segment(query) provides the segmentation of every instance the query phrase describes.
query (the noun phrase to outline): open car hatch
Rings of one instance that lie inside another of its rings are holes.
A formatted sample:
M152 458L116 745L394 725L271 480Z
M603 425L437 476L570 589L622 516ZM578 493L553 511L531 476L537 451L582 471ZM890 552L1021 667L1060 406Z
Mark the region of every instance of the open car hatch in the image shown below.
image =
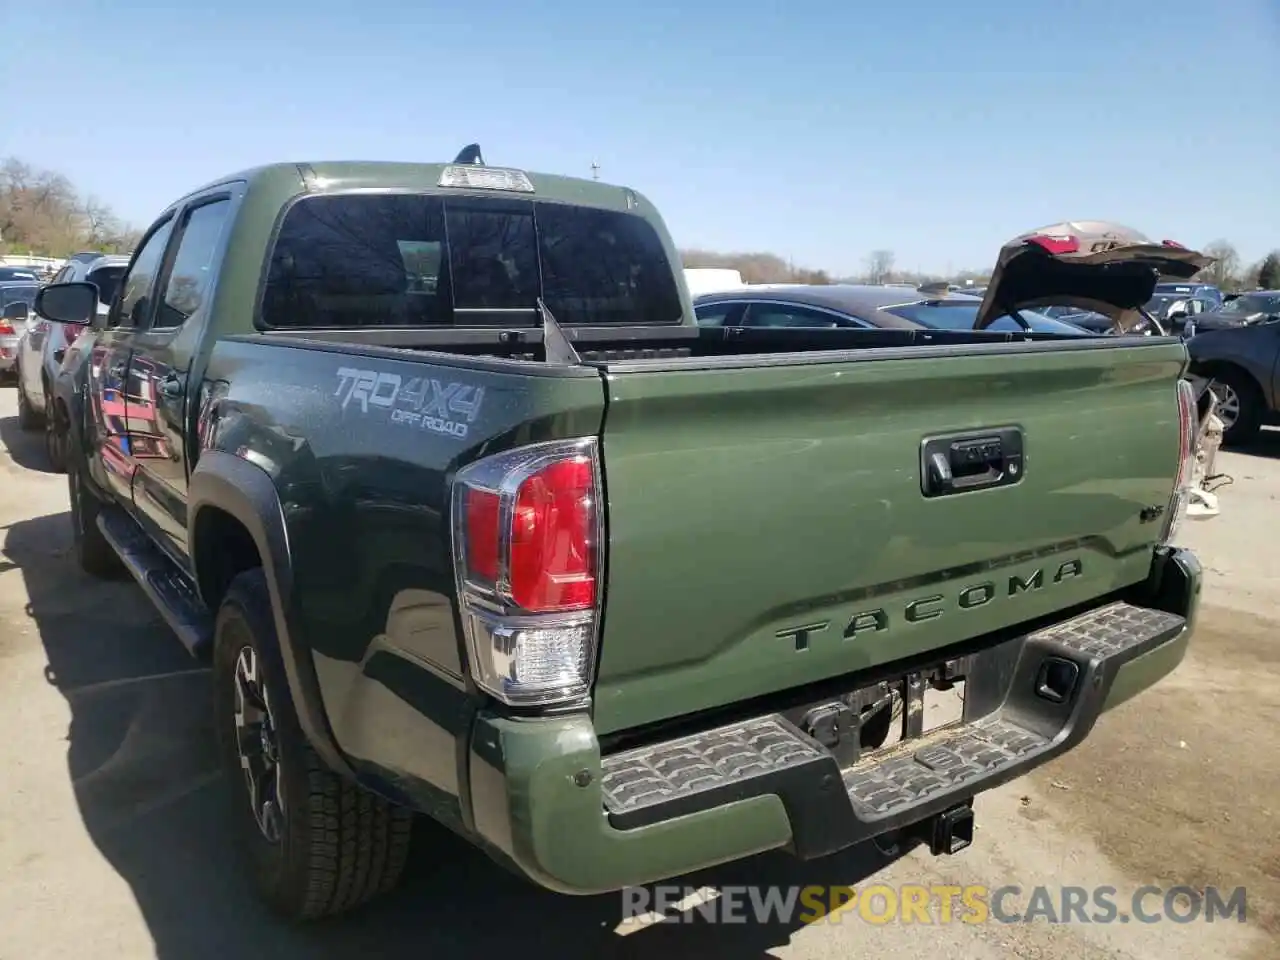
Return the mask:
M1071 221L1048 226L1023 234L1006 244L1001 251L974 324L979 330L1012 311L1050 305L1067 305L1109 316L1121 333L1129 330L1141 320L1139 309L1152 298L1156 284L1166 279L1186 280L1214 262L1213 258L1168 240L1157 243L1129 227L1102 221Z

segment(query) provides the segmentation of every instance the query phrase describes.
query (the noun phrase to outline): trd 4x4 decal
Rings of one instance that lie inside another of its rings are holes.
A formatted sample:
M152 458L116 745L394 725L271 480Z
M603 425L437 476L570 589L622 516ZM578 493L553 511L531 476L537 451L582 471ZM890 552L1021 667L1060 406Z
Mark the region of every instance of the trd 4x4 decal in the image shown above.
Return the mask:
M344 367L337 370L339 381L335 394L344 410L353 405L358 406L362 414L381 409L389 411L391 422L452 436L462 439L468 435L469 427L479 416L485 389L457 382L442 382L436 379L415 377L406 382L397 374L367 369Z

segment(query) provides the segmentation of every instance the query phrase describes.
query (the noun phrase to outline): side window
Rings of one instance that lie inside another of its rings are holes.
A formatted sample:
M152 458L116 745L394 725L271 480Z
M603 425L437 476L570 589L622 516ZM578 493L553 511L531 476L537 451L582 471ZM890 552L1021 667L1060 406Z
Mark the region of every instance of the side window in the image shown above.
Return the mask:
M695 307L695 313L699 326L705 326L716 327L731 326L733 322L741 313L744 305L740 302L731 302L712 303Z
M852 323L841 323L837 318L826 312L801 306L754 303L749 306L742 325L748 327L830 328L859 325Z
M200 308L208 292L212 272L230 209L230 199L222 198L193 208L185 214L176 252L153 323L153 329L170 329L179 327Z
M120 297L116 302L109 322L109 326L136 326L144 319L149 308L149 296L157 273L161 265L166 246L172 230L173 222L172 217L153 231L143 245L124 279Z
M61 268L55 275L51 282L54 283L66 282L72 279L73 267L68 264Z

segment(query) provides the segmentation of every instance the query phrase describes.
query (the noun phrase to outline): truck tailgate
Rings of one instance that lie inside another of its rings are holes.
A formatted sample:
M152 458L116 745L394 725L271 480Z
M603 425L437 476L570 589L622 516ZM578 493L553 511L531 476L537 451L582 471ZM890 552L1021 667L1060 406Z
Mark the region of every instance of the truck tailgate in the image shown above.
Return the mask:
M642 363L610 367L602 445L609 539L603 630L595 696L597 731L615 732L890 662L1052 613L1144 579L1162 523L1143 511L1168 505L1178 467L1179 431L1176 385L1186 354L1179 344L1129 342L992 344L914 352L870 350L863 355L806 355L803 362L707 363L702 370ZM922 491L922 442L937 435L984 438L1000 427L1018 431L1023 447L1020 481L927 498Z

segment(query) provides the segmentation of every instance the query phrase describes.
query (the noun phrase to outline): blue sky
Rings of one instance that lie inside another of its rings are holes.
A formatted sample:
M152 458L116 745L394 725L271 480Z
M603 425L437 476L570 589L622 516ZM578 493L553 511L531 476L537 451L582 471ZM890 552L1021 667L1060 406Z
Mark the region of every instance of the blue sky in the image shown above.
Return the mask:
M771 251L838 274L857 271L871 249L891 248L900 267L939 270L988 266L1001 243L1021 231L1065 219L1106 218L1194 246L1229 238L1249 262L1280 246L1280 0L1062 0L897 0L885 3L584 3L257 0L195 5L66 1L6 4L0 153L59 170L140 227L184 191L225 173L274 159L450 159L466 142L480 141L488 162L586 176L597 159L603 180L635 186L659 205L679 246Z

